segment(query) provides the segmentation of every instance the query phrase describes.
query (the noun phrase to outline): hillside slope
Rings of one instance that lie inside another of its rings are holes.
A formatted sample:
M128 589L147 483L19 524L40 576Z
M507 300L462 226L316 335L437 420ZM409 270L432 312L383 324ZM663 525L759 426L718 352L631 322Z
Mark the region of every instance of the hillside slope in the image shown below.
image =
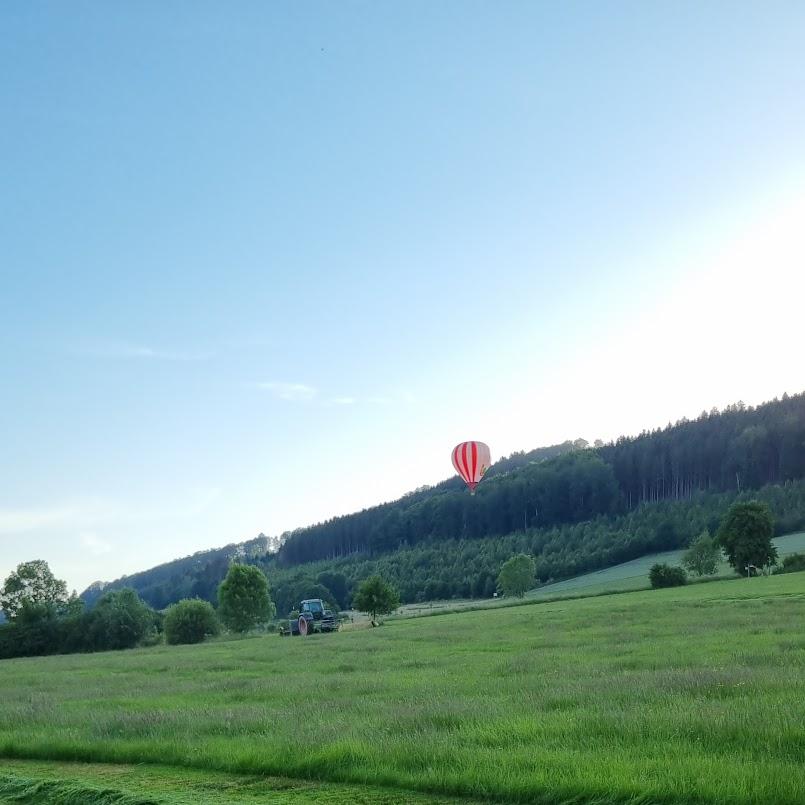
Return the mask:
M466 495L457 478L453 488L442 484L438 494L422 499L416 495L293 532L279 550L278 563L288 566L358 554L374 556L425 542L492 537L586 521L599 516L628 512L643 503L688 500L698 493L738 492L805 478L805 393L770 402L753 408L738 404L719 411L704 412L694 421L685 420L635 437L621 437L617 442L594 449L579 449L542 461L530 461L487 476L474 496Z

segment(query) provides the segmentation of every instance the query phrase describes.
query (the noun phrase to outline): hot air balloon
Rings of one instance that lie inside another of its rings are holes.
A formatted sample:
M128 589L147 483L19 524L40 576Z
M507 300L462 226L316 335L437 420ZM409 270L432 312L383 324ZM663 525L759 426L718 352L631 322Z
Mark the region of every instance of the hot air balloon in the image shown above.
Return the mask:
M475 488L481 480L491 464L490 449L485 443L474 441L460 443L452 450L452 462L454 467L470 489L471 494L475 494Z

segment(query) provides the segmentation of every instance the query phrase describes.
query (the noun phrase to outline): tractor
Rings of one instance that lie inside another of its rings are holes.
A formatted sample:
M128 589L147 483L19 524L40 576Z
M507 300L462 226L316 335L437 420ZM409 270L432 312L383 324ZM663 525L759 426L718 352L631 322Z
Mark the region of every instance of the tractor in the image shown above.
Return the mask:
M338 631L339 625L333 612L325 608L323 599L308 599L301 602L298 616L289 618L289 630L291 635L297 635L306 636L318 632L331 632Z

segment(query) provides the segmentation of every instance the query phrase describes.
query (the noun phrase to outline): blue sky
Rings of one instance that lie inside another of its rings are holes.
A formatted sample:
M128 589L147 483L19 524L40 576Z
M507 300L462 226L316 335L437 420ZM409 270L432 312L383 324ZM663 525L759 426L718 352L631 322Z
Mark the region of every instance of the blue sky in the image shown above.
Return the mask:
M375 503L450 475L450 449L466 437L487 440L495 456L580 436L609 439L742 399L753 403L805 388L799 327L805 226L805 7L800 3L180 3L7 3L0 9L0 577L26 559L43 558L74 588L202 549L282 531Z

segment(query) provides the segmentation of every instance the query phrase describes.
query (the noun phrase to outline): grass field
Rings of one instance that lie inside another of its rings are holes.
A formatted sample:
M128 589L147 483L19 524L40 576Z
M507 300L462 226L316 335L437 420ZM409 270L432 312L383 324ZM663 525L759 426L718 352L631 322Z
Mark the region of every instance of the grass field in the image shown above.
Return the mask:
M0 801L124 804L200 802L440 802L453 795L483 801L558 803L805 803L805 573L572 600L396 621L378 629L299 639L269 637L189 647L160 647L117 653L0 662L0 758ZM108 765L54 765L53 761L81 761Z
M571 579L550 584L533 591L532 597L554 596L559 593L590 593L606 590L625 590L645 588L649 587L649 571L652 565L658 562L673 565L680 565L685 549L653 554L638 559ZM805 552L805 531L775 538L773 541L781 558L792 553ZM721 561L717 576L727 578L734 576L734 571L726 561Z

